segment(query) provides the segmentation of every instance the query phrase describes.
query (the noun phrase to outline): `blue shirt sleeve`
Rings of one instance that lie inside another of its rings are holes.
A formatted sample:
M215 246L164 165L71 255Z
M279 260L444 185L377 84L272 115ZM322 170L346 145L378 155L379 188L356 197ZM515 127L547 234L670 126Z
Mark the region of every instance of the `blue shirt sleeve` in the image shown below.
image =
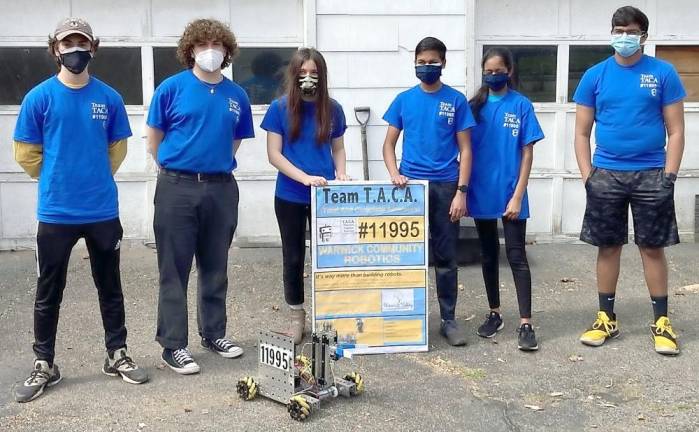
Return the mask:
M30 92L24 97L16 123L13 140L33 144L43 144L43 134L44 112L41 94L34 92Z
M244 90L241 87L239 96L240 102L240 115L234 133L234 140L240 140L254 137L254 129L253 120L250 102L248 97Z
M521 116L522 122L519 137L521 146L523 146L534 143L543 139L544 135L543 131L541 128L535 113L533 105L528 100L523 105L523 111Z
M383 117L383 120L387 122L389 125L401 130L403 129L402 112L402 94L399 94L394 100L389 107Z
M132 136L132 132L130 126L127 113L124 105L123 100L120 96L116 96L113 102L110 111L115 114L112 116L108 131L108 136L109 144Z
M584 105L592 108L596 107L596 98L595 89L597 77L595 73L589 68L583 75L574 94L573 99L577 104Z
M476 126L476 122L473 116L472 110L465 97L459 99L455 108L455 121L457 133L473 127Z
M162 83L156 90L152 98L147 119L147 125L154 128L157 128L164 132L167 132L171 120L168 117L168 113L171 100L169 90L167 87L167 83Z
M343 136L347 128L345 115L341 105L334 101L332 102L333 108L333 118L331 135L331 139L335 139Z
M686 93L680 78L674 66L669 65L669 69L663 81L662 96L662 105L665 106L678 102L686 97Z
M281 104L278 99L272 102L266 112L261 123L261 128L266 131L276 133L283 136L283 118L281 114L282 108Z

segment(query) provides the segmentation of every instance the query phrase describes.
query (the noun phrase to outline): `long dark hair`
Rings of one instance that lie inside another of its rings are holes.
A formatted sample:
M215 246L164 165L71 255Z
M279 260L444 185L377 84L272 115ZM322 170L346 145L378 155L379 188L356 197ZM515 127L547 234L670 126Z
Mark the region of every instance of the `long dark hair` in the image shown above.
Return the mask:
M510 50L504 47L492 47L485 52L481 63L481 69L483 70L486 61L494 57L500 57L507 68L509 73L512 73L514 69L514 65L513 56ZM487 101L489 90L488 86L483 83L477 92L469 101L474 118L478 121L481 109ZM508 80L507 85L511 87L511 80Z
M318 81L316 93L316 143L321 144L329 139L331 134L331 121L332 117L331 106L327 84L327 67L324 59L320 52L313 48L301 48L294 53L288 65L285 81L287 100L287 107L291 128L291 140L295 141L300 135L303 108L302 99L302 93L298 85L299 72L304 62L311 60L315 62L318 74Z

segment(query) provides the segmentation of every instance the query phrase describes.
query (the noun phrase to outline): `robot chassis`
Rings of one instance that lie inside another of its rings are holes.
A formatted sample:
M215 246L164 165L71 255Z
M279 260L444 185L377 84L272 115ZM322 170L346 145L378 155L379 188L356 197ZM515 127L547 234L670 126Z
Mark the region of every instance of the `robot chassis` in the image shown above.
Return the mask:
M341 396L349 398L361 394L365 388L362 377L356 371L346 375L342 378L335 377L333 371L334 363L345 355L343 348L337 345L337 333L333 331L320 331L313 334L311 343L305 345L312 345L312 353L310 359L303 354L303 349L297 354L292 338L284 334L262 330L259 334L258 351L259 355L258 366L258 378L246 377L237 382L237 393L245 401L253 400L258 394L286 405L292 420L304 421L313 411L319 409L323 401Z

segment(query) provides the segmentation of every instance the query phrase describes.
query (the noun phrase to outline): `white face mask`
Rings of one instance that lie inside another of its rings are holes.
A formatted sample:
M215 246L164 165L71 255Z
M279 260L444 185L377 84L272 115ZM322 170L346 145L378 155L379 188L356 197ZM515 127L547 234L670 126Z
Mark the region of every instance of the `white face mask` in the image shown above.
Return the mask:
M223 62L224 58L224 54L220 50L214 49L207 49L196 54L195 59L196 64L203 70L207 72L213 72L220 68Z

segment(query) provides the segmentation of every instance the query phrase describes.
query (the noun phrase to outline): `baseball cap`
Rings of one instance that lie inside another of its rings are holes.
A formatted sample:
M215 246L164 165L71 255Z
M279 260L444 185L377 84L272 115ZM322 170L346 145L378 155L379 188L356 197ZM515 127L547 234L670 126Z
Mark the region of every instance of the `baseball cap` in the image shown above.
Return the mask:
M79 34L84 36L94 42L94 38L91 26L84 20L80 18L70 17L62 20L58 23L53 35L59 41L72 34Z

